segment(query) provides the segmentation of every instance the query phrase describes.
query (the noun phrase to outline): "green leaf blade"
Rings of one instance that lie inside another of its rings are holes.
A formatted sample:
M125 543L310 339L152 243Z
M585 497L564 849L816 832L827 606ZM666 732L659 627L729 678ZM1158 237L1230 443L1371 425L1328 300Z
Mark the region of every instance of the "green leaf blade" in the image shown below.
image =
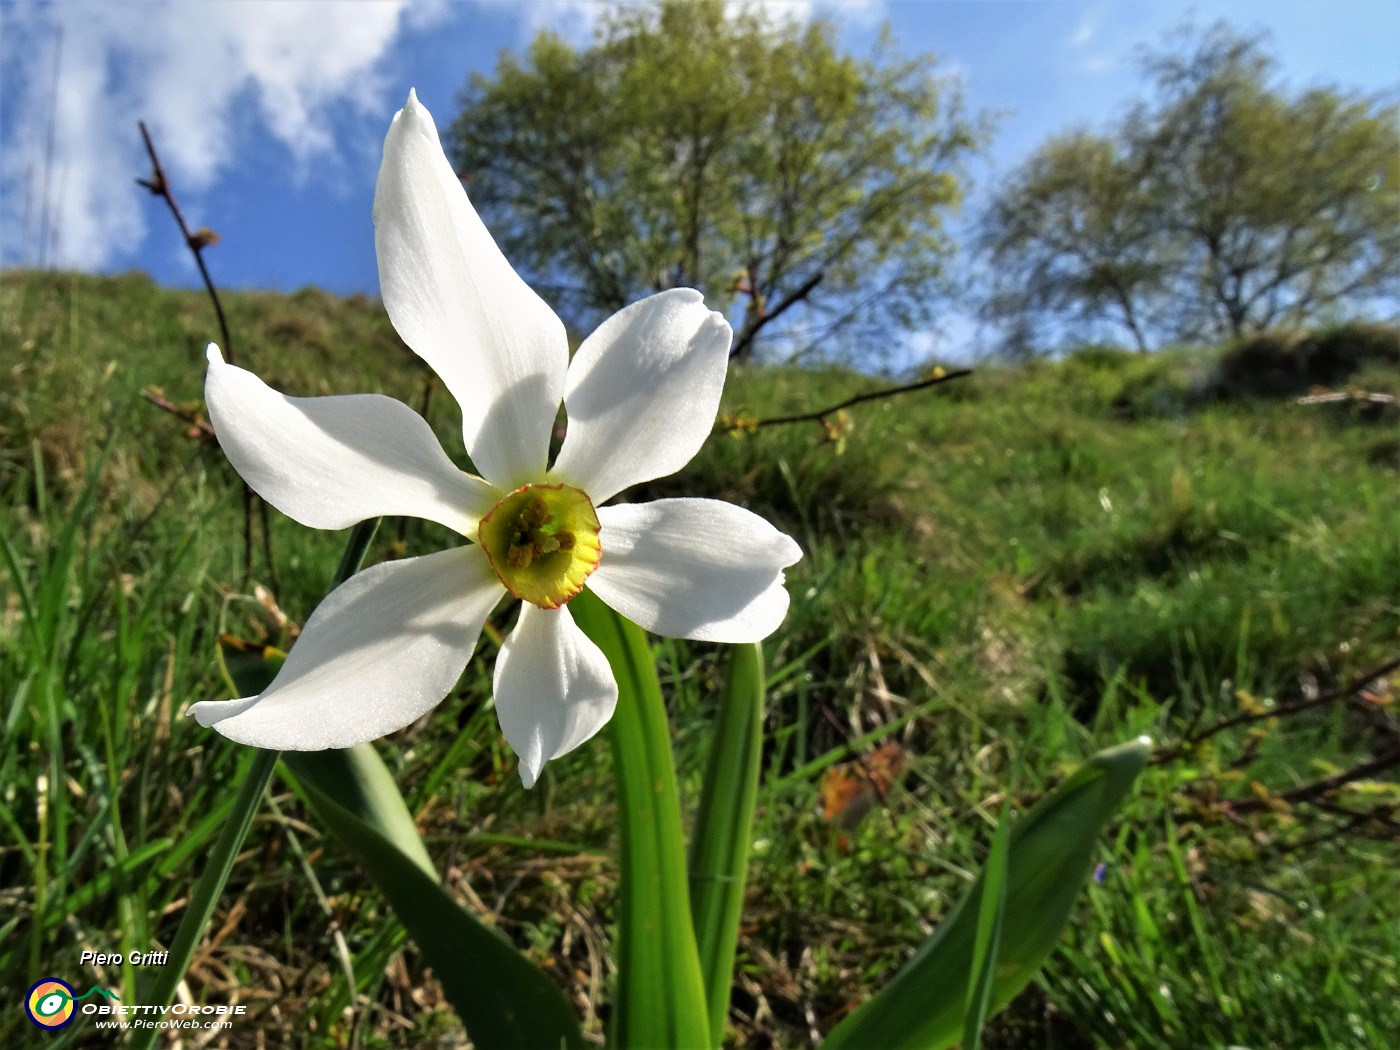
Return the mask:
M240 777L240 788L229 818L209 855L171 945L166 965L147 973L151 977L138 981L139 1002L163 1007L173 1001L176 989L193 959L200 940L215 910L225 884L262 800L277 763L278 752L258 749L247 760ZM131 1045L139 1050L153 1046L158 1033L154 1028L137 1031Z
M541 1047L584 1050L585 1045L577 1018L558 987L496 931L465 910L418 861L375 828L308 781L300 781L300 790L323 822L351 850L394 909L395 915L428 961L471 1038L480 1050L534 1050Z
M999 950L988 1002L988 1015L1003 1007L1027 984L1056 945L1080 890L1091 869L1097 838L1145 764L1151 744L1143 738L1096 754L1033 808L1011 829L1007 855L1004 910ZM974 959L985 877L980 878L889 985L835 1028L823 1045L826 1050L861 1050L876 1046L890 1050L938 1050L953 1045L964 1033L972 963Z
M743 904L760 770L764 697L764 668L761 646L754 644L733 647L691 843L689 882L695 934L707 998L711 1046L720 1046L728 1011L740 918Z
M167 963L152 977L138 983L143 1003L162 1006L170 1003L193 958L198 943L214 911L277 764L278 752L255 748L251 758L242 760L238 794L190 899L171 946ZM240 664L238 681L234 678L222 643L216 650L220 666L235 695L246 696L260 693L272 680L283 658ZM380 520L374 519L356 524L330 588L340 585L359 567ZM153 1046L158 1030L144 1028L134 1036L131 1045L138 1050ZM110 440L98 464L99 470L113 446ZM81 516L76 514L70 520L70 530ZM95 492L96 473L89 487Z
M313 752L283 752L282 761L302 783L314 786L392 843L397 849L435 879L437 875L411 815L387 767L372 744L364 743L348 749Z
M965 1050L979 1050L981 1033L989 1008L1006 908L1006 876L1010 836L1009 805L1004 805L983 874L978 903L978 914L967 999L965 1006L962 1045Z
M368 743L344 750L281 753L284 775L334 836L349 850L386 898L395 915L429 963L475 1045L485 1050L534 1050L537 1046L581 1050L584 1045L578 1020L558 987L493 929L459 905L442 886L401 793L375 747ZM256 656L221 647L220 656L239 696L260 693L273 680L286 655L268 650ZM360 556L348 557L341 570L353 570Z

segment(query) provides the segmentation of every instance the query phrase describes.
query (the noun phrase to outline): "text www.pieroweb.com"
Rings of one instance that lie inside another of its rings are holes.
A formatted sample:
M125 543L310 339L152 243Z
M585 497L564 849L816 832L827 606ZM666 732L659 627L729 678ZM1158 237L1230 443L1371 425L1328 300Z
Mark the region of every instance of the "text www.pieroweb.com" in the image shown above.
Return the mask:
M94 1027L98 1029L121 1030L217 1030L234 1028L232 1018L246 1014L247 1006L205 1006L178 1004L167 1006L141 1005L89 1004L80 1011L94 1018Z

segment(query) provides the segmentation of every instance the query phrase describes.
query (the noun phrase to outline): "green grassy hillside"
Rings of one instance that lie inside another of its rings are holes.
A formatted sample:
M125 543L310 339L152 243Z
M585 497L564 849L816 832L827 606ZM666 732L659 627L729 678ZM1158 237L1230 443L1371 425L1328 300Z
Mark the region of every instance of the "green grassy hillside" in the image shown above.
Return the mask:
M1400 408L1378 400L1299 405L1311 383L1400 394L1400 338L1381 329L1142 357L1101 349L1014 369L991 367L934 389L850 408L840 443L814 423L719 432L685 472L635 493L722 496L768 516L798 539L807 555L789 575L793 613L770 642L766 767L732 1020L736 1046L808 1046L895 970L971 878L1004 798L1021 809L1088 752L1146 732L1160 750L1048 970L988 1032L995 1047L1383 1047L1400 1025L1400 824L1398 672L1354 687L1356 678L1400 655ZM0 753L0 978L11 988L54 972L132 989L133 971L79 967L81 950L148 950L167 941L251 755L181 716L188 703L225 695L213 656L219 632L282 643L320 599L344 541L270 514L247 579L239 482L200 427L203 346L218 330L202 293L161 289L145 278L11 273L0 278L0 712L5 734ZM598 741L550 765L538 790L523 793L486 701L495 635L434 715L381 743L449 886L550 971L589 1018L606 1010L614 884L610 759ZM461 1031L380 898L277 780L187 984L195 1000L248 1003L253 1020L229 1034L227 1045L390 1046L456 1045ZM423 406L451 455L462 455L454 404L400 344L377 302L308 291L226 297L237 359L289 394L382 391ZM697 792L722 654L717 646L657 641L684 789ZM724 413L751 419L818 408L880 383L847 371L733 370ZM450 540L436 525L386 522L371 559L437 549ZM901 746L888 791L862 783L877 745ZM871 808L853 829L829 818L846 790ZM28 1035L18 1011L0 1015L0 1045ZM111 1045L73 1025L77 1045Z

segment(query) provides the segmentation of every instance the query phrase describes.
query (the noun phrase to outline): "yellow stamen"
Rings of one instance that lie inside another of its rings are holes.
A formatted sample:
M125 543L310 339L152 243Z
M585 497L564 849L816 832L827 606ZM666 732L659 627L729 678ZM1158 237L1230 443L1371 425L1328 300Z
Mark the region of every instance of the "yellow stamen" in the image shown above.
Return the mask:
M577 594L597 565L601 554L598 517L587 495L578 489L562 485L527 485L505 496L480 522L477 539L501 582L511 593L544 608L558 608Z

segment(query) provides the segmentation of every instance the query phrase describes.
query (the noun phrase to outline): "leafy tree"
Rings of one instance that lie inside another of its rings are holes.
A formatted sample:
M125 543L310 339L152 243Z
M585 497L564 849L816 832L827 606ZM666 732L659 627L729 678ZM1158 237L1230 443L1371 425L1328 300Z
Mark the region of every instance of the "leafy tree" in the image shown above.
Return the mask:
M641 295L674 286L696 287L736 321L735 355L751 354L760 335L784 331L789 345L831 353L839 331L849 352L868 351L894 329L927 325L952 246L942 220L961 199L960 163L981 135L950 84L934 75L930 58L895 58L887 38L869 60L840 53L830 23L773 22L753 8L727 15L723 0L665 0L653 5L620 7L606 16L591 47L577 51L547 32L536 37L523 60L503 54L494 77L473 77L450 135L455 159L476 203L507 253L580 329Z
M988 302L989 312L1004 322L1014 322L1007 332L1010 349L1026 349L1036 342L1032 318L1053 314L1077 323L1117 322L1126 330L1139 350L1147 350L1150 301L1168 278L1149 210L1143 207L1143 180L1134 162L1111 140L1082 132L1051 139L1017 170L989 207L982 226L993 256L995 276Z
M1270 80L1274 65L1257 38L1244 38L1219 25L1203 33L1187 30L1175 49L1148 55L1144 64L1155 86L1154 101L1134 104L1126 118L1103 136L1085 132L1053 139L1011 176L983 217L980 235L994 274L986 311L1025 332L1029 318L1115 322L1144 350L1152 340L1220 339L1342 312L1359 312L1400 289L1400 108L1329 86L1290 93Z

